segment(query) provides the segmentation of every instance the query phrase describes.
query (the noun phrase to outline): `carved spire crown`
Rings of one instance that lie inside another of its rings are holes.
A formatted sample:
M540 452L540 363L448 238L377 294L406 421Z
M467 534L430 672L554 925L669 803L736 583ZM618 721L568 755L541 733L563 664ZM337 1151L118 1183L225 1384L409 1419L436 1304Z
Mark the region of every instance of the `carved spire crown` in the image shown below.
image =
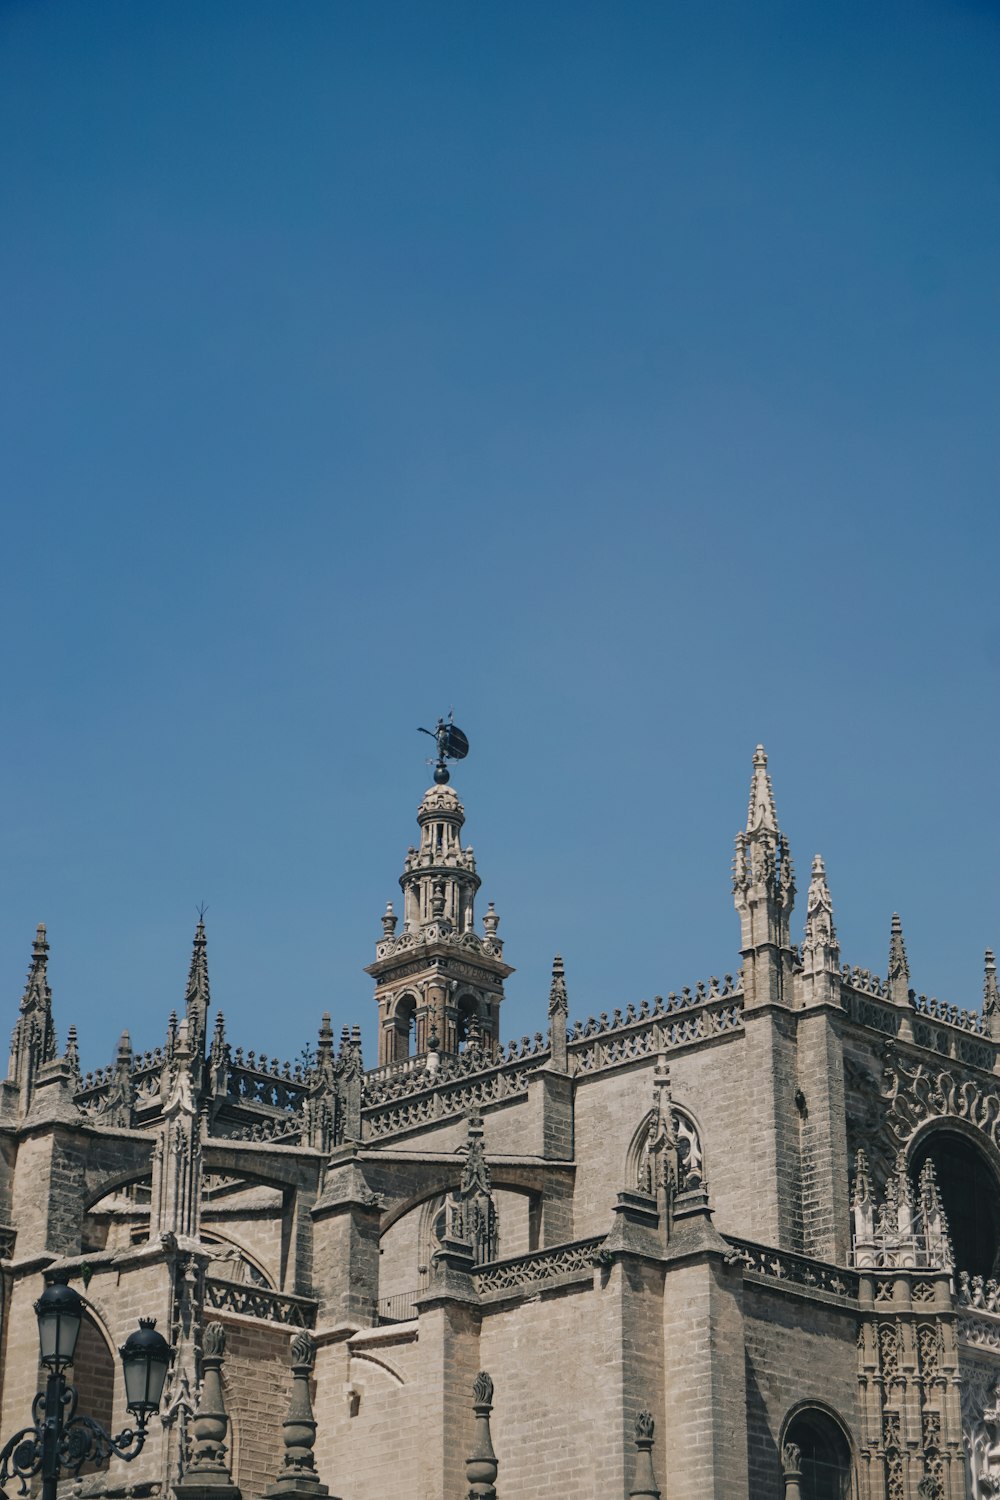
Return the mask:
M910 973L899 913L893 913L891 925L888 972L888 983L891 996L896 1004L909 1005Z
M26 983L12 1037L8 1078L22 1089L19 1110L22 1114L27 1112L39 1069L56 1058L56 1040L51 1006L52 992L48 982L47 969L49 948L45 923L38 923Z
M788 843L779 826L766 753L760 744L754 754L746 828L737 834L733 872L734 901L741 920L741 948L745 962L747 1005L751 1007L760 1000L791 1003L793 962L789 925L795 894L794 872Z

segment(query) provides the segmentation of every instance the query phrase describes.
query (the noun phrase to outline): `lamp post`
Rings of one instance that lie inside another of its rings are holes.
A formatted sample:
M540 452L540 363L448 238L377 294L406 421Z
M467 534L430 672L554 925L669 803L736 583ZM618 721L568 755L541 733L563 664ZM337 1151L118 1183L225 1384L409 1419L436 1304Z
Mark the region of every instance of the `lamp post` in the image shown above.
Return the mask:
M56 1485L63 1471L76 1475L84 1464L114 1455L127 1462L137 1457L144 1445L149 1417L158 1409L172 1351L163 1337L155 1331L155 1319L139 1319L140 1327L128 1337L120 1350L124 1373L127 1409L136 1419L136 1424L113 1437L92 1418L76 1414L77 1392L66 1380L64 1372L73 1360L84 1311L83 1300L75 1290L63 1282L51 1280L34 1306L38 1322L41 1361L47 1371L46 1388L35 1395L31 1410L33 1423L17 1432L0 1451L0 1492L12 1476L19 1482L18 1494L27 1494L27 1480L40 1473L42 1478L42 1500L56 1500Z

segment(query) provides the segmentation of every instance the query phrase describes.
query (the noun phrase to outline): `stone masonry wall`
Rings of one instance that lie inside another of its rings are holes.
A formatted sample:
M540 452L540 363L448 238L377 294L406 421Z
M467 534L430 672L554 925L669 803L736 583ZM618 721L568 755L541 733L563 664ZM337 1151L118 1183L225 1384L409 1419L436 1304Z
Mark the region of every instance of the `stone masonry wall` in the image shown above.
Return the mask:
M834 1411L853 1437L856 1448L858 1428L857 1317L850 1309L826 1308L789 1296L769 1292L747 1283L744 1293L747 1387L747 1438L750 1480L750 1500L768 1500L781 1493L780 1440L789 1411L799 1403L810 1402Z
M316 1458L320 1479L342 1500L383 1500L394 1494L424 1500L424 1493L413 1483L424 1433L424 1409L430 1395L422 1387L420 1347L410 1334L395 1337L392 1330L381 1330L377 1342L361 1345L353 1352L345 1341L320 1343L316 1364L317 1392L315 1409L318 1422Z

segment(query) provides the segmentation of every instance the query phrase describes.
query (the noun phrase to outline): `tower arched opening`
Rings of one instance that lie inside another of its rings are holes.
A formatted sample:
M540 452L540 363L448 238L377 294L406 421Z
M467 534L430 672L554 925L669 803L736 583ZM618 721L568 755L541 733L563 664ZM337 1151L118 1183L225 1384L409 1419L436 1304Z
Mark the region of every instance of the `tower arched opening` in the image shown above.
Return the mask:
M393 1037L393 1060L405 1060L413 1055L415 1028L416 997L410 993L401 997L395 1007L392 1015Z
M932 1161L949 1228L956 1269L966 1271L970 1276L995 1277L1000 1273L1000 1186L995 1169L975 1142L962 1132L940 1127L932 1131L919 1142L910 1160L911 1177L917 1182L927 1159Z

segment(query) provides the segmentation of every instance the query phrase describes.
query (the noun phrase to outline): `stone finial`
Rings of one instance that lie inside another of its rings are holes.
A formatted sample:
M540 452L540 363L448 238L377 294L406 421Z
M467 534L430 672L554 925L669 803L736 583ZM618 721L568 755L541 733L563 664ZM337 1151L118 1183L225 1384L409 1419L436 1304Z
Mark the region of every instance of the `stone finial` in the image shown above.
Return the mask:
M283 1423L284 1459L283 1466L274 1484L265 1489L264 1494L270 1497L286 1497L291 1500L298 1495L324 1497L329 1495L328 1487L320 1483L315 1467L314 1448L317 1427L311 1402L310 1379L316 1359L316 1341L310 1333L304 1330L295 1334L291 1341L292 1388L287 1415Z
M68 1028L65 1060L78 1088L81 1080L81 1072L79 1054L77 1030L76 1026L72 1024Z
M483 918L483 926L486 937L491 942L496 940L498 927L500 918L495 909L494 903L490 902Z
M771 779L767 771L767 757L763 744L758 744L754 754L746 833L750 834L759 830L766 830L776 835L779 829Z
M556 955L553 960L548 1011L550 1019L557 1014L568 1015L568 997L565 976L564 964L561 955Z
M936 1179L936 1173L932 1159L928 1157L921 1170L918 1185L918 1198L920 1218L930 1264L948 1268L954 1267L954 1255L948 1222Z
M839 970L840 952L833 917L833 907L822 857L817 854L813 861L810 884L807 895L807 906L804 937L802 949L803 972L808 974L826 971L835 972Z
M210 1000L210 995L207 959L207 943L205 925L202 912L196 926L185 996L185 1012L192 1048L199 1055L202 1051Z
M499 1252L499 1219L491 1190L491 1178L484 1148L482 1119L478 1109L474 1107L469 1112L467 1141L464 1148L466 1156L457 1200L452 1200L453 1234L471 1245L474 1262L480 1264L495 1260Z
M737 835L733 874L734 902L740 915L744 950L765 947L770 951L777 947L790 956L789 916L794 904L795 880L789 846L779 827L771 780L767 770L767 758L762 746L758 746L754 755L746 828Z
M492 1409L494 1389L492 1378L484 1371L480 1371L473 1384L473 1407L475 1415L475 1430L472 1454L466 1459L466 1477L469 1483L468 1500L496 1500L497 1492L495 1486L499 1465L492 1445L490 1427L490 1413Z
M32 957L12 1039L8 1078L22 1089L19 1110L22 1115L28 1111L39 1070L56 1058L56 1041L51 1006L52 995L47 976L48 945L45 923L38 923L32 950Z
M895 1004L910 1006L909 996L910 974L900 918L898 913L893 913L891 927L888 974L888 985L891 998Z
M995 1039L1000 1038L1000 990L998 990L996 963L993 951L988 949L985 953L983 1013L990 1036Z
M398 918L394 912L393 904L391 900L387 902L385 911L381 919L384 939L389 941L394 935L396 930Z
M226 1459L228 1422L221 1373L225 1352L225 1328L220 1322L210 1322L205 1327L202 1340L202 1379L197 1408L191 1426L193 1441L191 1459L184 1478L191 1485L208 1485L232 1489L232 1478Z
M654 1438L654 1420L649 1410L642 1410L637 1415L634 1428L635 1444L637 1450L632 1487L629 1492L631 1500L660 1500L660 1491L657 1486L652 1461L652 1450Z
M567 1031L568 1009L568 996L562 955L555 955L553 962L548 1009L550 1053L549 1068L563 1074L568 1071Z

